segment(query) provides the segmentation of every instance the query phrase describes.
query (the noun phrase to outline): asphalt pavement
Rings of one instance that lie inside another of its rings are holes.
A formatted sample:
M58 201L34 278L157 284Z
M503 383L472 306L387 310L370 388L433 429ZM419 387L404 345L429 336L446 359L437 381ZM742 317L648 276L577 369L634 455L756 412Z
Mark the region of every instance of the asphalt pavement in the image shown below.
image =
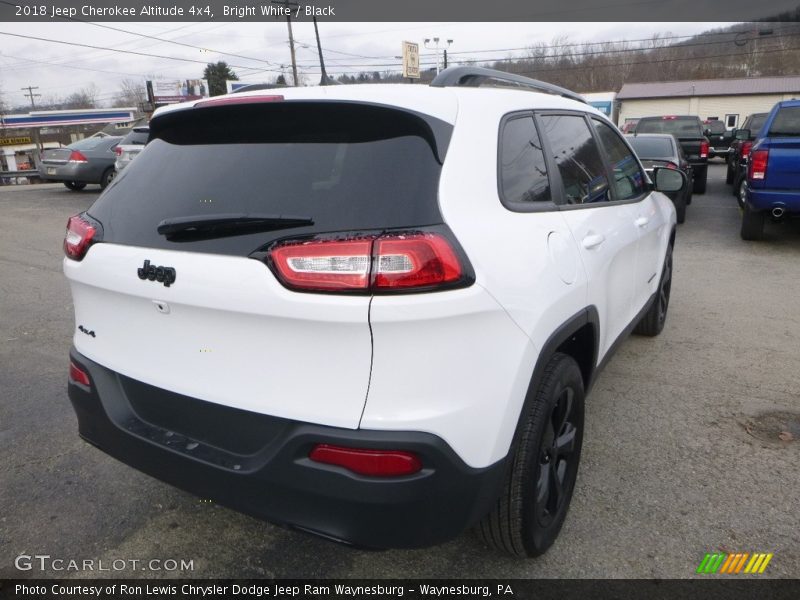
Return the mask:
M74 325L69 289L61 271L63 235L67 217L88 208L100 192L96 185L76 193L58 185L0 187L0 577L162 576L311 578L404 577L484 578L691 577L706 552L770 552L775 554L764 576L800 578L800 306L800 222L768 226L764 242L743 242L739 237L740 212L724 181L724 166L716 163L711 169L707 194L696 196L677 235L671 305L664 332L658 338L629 338L607 366L588 400L583 455L575 496L563 531L551 551L537 560L517 561L487 549L469 532L449 543L425 550L372 552L356 550L261 522L172 488L111 459L78 438L76 420L66 394L68 351ZM23 572L14 566L19 555L50 555ZM96 570L75 571L51 559L90 561ZM170 570L172 563L142 566L151 560L192 561L192 570Z

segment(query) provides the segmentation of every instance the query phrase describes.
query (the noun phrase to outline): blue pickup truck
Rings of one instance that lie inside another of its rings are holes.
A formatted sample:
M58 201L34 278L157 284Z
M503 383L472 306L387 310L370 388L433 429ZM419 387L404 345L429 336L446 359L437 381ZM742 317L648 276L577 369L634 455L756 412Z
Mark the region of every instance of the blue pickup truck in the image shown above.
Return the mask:
M760 131L754 133L756 137L749 155L741 232L741 237L746 240L757 240L762 238L765 220L769 214L773 220L779 221L792 216L800 216L800 100L781 101L773 107ZM749 133L740 129L736 137Z

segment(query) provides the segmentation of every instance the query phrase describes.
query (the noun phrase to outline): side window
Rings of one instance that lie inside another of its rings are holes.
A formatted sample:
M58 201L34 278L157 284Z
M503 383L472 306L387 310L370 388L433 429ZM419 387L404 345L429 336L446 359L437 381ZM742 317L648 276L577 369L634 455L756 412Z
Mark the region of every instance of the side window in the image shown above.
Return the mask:
M503 200L510 203L526 203L547 201L551 200L550 187L543 153L540 141L532 116L524 116L508 120L503 127L500 148L500 188Z
M543 134L547 139L562 180L567 202L571 204L582 204L610 201L608 180L598 147L584 118L579 115L545 115L540 117L543 128Z
M626 200L638 197L644 193L645 189L644 177L637 161L626 145L613 129L604 123L593 119L592 121L607 155L607 159L612 168L614 179L614 186L617 200Z

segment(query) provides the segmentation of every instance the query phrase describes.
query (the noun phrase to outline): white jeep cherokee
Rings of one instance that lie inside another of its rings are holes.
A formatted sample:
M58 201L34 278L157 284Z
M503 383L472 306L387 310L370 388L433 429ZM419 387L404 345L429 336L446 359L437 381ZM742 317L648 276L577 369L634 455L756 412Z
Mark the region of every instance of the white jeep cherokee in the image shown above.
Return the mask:
M669 299L676 218L672 202L661 193L686 185L679 172L655 169L653 185L616 127L574 93L534 80L479 68L450 68L429 85L361 85L287 89L226 96L159 109L151 122L150 142L87 212L69 219L63 267L72 289L76 319L68 389L83 438L130 466L196 494L283 525L365 547L417 547L444 542L473 525L487 542L519 556L539 555L552 544L563 523L575 484L582 442L585 396L616 344L632 330L655 336L663 327Z

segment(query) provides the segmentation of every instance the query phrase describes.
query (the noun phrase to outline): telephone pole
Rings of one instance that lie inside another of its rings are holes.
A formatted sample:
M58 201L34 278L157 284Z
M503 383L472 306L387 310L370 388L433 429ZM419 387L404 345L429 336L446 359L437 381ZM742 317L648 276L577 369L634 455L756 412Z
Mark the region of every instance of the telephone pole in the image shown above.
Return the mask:
M39 127L33 127L33 133L34 141L36 148L36 153L34 157L34 166L38 171L39 165L39 161L42 151L39 132ZM27 92L26 96L28 96L31 102L32 107L35 111L35 97L41 97L41 94L34 94L33 91L39 89L38 86L27 86L20 89Z
M290 0L269 0L272 4L284 7L287 23L291 58L293 75L293 83L296 88L298 85L298 77L296 61L294 41L291 20L291 14L293 10L298 8L299 4Z
M319 57L321 70L321 76L320 85L328 85L328 78L326 73L324 61L319 34L316 16L312 16L313 21Z

